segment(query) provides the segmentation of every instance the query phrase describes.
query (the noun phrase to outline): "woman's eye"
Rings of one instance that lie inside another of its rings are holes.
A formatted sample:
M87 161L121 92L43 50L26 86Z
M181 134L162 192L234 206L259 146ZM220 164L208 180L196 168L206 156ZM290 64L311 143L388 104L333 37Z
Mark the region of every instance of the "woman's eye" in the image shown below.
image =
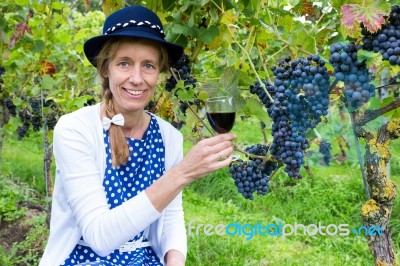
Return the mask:
M128 67L129 65L129 63L127 61L123 61L119 63L119 66L124 67Z
M149 69L154 69L155 68L152 64L148 63L149 64L145 64L145 68L151 70Z

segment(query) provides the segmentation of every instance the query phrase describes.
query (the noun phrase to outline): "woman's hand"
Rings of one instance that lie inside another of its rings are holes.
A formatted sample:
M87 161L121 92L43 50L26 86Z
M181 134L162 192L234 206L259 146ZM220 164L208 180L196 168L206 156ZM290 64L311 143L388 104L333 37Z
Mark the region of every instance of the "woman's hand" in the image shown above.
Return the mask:
M180 252L176 250L170 250L166 253L165 258L165 262L167 266L184 266L185 264L185 259L184 255Z
M149 199L157 211L161 212L182 190L186 185L199 178L207 175L219 169L227 166L231 163L232 159L233 148L232 141L236 136L232 134L223 134L205 139L197 143L179 163L170 169L160 178L145 190Z
M176 167L177 167L189 183L194 180L207 175L221 168L228 166L232 160L233 146L232 141L236 138L235 134L222 134L199 141L187 154Z

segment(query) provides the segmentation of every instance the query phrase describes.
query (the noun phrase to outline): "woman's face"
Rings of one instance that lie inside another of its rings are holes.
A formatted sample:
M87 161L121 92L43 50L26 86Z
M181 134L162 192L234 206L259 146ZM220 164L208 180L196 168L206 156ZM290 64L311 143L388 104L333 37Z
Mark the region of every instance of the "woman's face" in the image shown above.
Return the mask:
M145 107L149 102L153 96L160 72L160 51L157 45L149 41L132 42L130 41L122 41L118 47L115 54L111 59L108 66L108 72L107 76L113 97L114 108L116 113L124 113L132 111L144 110Z

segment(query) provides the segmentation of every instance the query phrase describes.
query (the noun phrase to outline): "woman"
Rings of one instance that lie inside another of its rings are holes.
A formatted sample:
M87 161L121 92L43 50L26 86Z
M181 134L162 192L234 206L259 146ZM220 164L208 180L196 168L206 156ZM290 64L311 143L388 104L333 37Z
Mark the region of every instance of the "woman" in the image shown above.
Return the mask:
M167 122L144 109L153 96L160 72L167 70L169 65L177 61L183 53L183 47L165 41L162 24L156 14L144 7L134 6L119 10L108 17L105 22L102 35L89 39L84 46L85 56L97 68L102 81L103 101L97 105L83 108L60 118L54 130L54 152L57 170L53 196L50 235L40 265L184 265L186 254L186 234L182 206L182 189L193 181L230 164L233 150L232 141L236 136L229 134L223 134L200 141L183 158L182 145L183 139L181 134Z

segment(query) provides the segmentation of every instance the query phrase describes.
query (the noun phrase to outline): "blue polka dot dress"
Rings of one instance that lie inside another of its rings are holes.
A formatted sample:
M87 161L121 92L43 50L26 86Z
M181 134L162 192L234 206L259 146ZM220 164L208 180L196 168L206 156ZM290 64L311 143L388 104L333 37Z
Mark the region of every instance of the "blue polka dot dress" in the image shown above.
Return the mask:
M144 190L160 177L165 172L164 157L164 145L159 126L155 117L151 116L150 124L141 140L126 138L129 145L130 155L128 161L125 165L117 167L112 167L111 155L108 132L104 130L104 140L106 148L106 159L107 163L105 175L103 183L110 209L115 207L135 196L140 192ZM89 247L78 243L68 258L60 265L109 265L118 266L122 265L133 266L158 266L163 265L151 246L137 248L135 251L128 251L117 249L107 256L103 257L99 256ZM128 242L141 240L147 241L143 231Z

